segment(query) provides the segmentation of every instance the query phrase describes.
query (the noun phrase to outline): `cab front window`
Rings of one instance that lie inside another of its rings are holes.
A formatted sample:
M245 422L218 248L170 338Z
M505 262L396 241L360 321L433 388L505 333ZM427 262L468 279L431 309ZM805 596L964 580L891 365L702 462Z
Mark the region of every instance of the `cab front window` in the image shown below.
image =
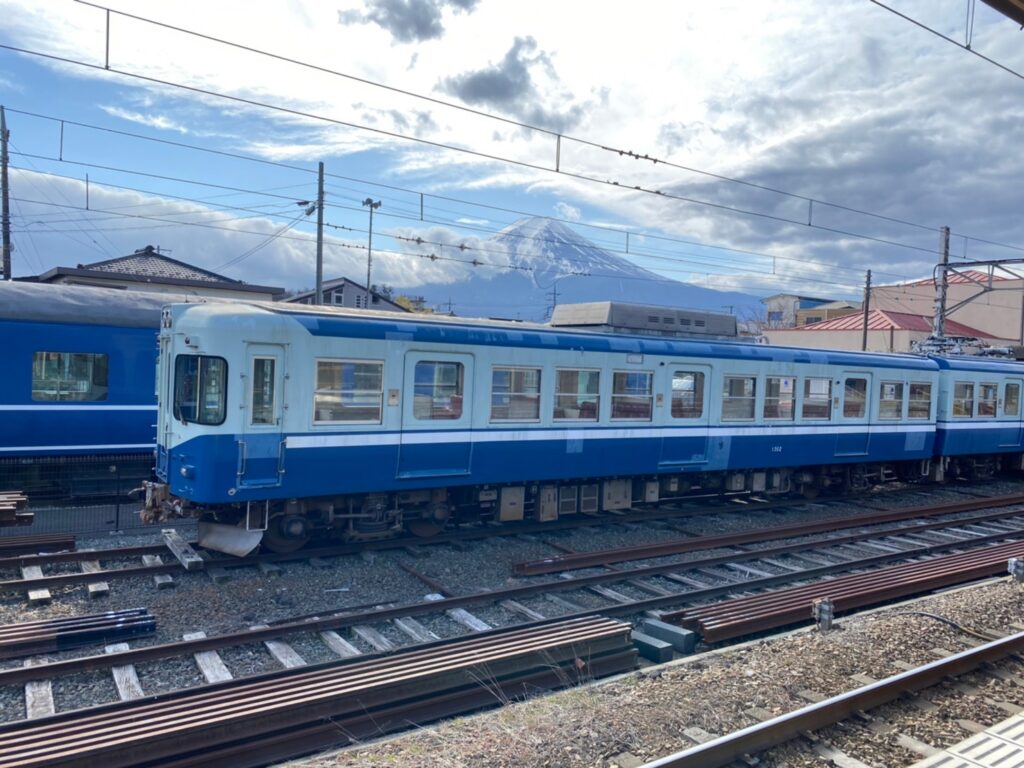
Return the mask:
M218 425L224 422L226 413L226 393L227 363L223 358L199 355L182 355L177 356L175 360L174 404L173 412L175 418L184 423L193 423L205 425Z

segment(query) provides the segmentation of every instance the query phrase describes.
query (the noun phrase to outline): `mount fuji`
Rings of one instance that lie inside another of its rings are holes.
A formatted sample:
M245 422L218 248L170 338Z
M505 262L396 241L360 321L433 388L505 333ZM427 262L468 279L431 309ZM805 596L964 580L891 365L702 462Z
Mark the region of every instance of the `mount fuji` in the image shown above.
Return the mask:
M635 265L631 261L606 251L560 222L538 217L519 220L482 244L483 260L495 265L508 265L507 270L483 266L473 269L465 279L457 282L424 284L410 291L424 295L428 305L451 306L457 315L496 317L543 321L552 303L552 291L556 290L558 304L599 301L613 301L694 309L747 313L761 308L758 297L743 293L719 291L669 279Z

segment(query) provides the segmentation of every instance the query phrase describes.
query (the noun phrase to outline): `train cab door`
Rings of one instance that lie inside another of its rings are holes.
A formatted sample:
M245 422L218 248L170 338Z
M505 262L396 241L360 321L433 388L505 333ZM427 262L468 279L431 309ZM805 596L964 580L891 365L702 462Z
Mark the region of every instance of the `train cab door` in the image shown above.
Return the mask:
M669 400L666 404L664 424L666 428L662 439L659 469L664 470L693 468L708 462L709 412L709 388L711 384L711 367L684 363L674 363L669 366L670 386Z
M281 484L284 470L284 444L283 435L285 347L277 344L247 344L245 369L238 376L244 393L243 422L238 442L238 486L244 488L277 486Z
M1002 405L1000 413L999 444L1000 448L1020 448L1022 444L1022 413L1021 404L1022 388L1024 388L1024 379L1007 379L1003 384L1001 401Z
M418 478L469 475L471 466L472 452L472 422L474 358L470 355L435 352L409 352L405 356L402 413L402 427L399 449L397 476L401 478Z
M872 380L872 373L860 371L844 371L837 379L834 391L834 414L837 427L835 452L835 456L866 456L869 452Z

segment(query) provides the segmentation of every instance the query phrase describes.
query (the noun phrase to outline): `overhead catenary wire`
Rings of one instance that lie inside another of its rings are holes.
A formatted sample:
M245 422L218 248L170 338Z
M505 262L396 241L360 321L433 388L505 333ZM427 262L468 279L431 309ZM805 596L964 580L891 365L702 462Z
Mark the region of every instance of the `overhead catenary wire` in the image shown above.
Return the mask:
M934 254L934 248L920 246L834 227L828 227L808 221L701 200L639 185L627 185L614 180L595 177L488 153L374 127L357 124L297 109L175 82L112 67L108 65L103 66L65 56L28 49L1 43L0 48L23 54L123 76L151 83L246 105L360 130L415 143L538 171L557 174L578 180L648 194L675 201L689 203L735 214L755 217L795 226L812 228L838 235L869 241L923 253Z
M651 155L608 145L598 141L579 137L441 99L296 59L262 49L113 8L87 0L74 0L79 4L176 32L311 70L350 80L434 104L551 136L563 141L569 141L640 160L644 160L730 183L757 189L815 204L930 231L937 229L937 225L928 225L832 202L758 183L681 164ZM877 4L885 6L876 0L871 0Z
M257 190L236 187L162 174L152 174L114 166L105 166L105 170L146 177L155 177L163 180L218 189L229 189L232 194L241 193L266 196L288 202L288 207L294 203L294 197ZM826 269L838 269L859 273L859 268L795 257L767 254L719 246L733 252L770 259L803 263ZM664 261L677 261L683 263L696 263L706 266L717 266L704 261L695 261L694 258L682 259L667 255L647 252L640 250L627 251L605 245L604 250L617 255L630 255ZM102 182L93 180L93 184L108 187L198 204L205 204L194 198L108 182ZM496 234L497 230L472 225L460 224L453 225L446 222L433 222L429 219L399 216L390 211L386 214L379 214L394 218L405 218L425 223L443 223L449 226L492 234ZM507 237L543 243L554 243L550 239L519 233L506 233ZM641 236L661 241L676 242L688 242L696 246L704 245L696 241L687 241L643 233L637 233ZM328 208L356 211L362 210L356 205L348 206L337 203L326 203ZM80 182L77 178L43 171L33 171L37 174ZM250 207L234 206L225 206L226 209L252 212L255 216L264 213ZM883 273L899 279L908 279L907 276L894 273ZM79 164L79 161L50 159L56 162ZM189 215L186 213L178 214L164 213L161 216L178 215ZM776 271L769 273L760 270L754 270L768 274L780 274ZM196 215L204 212L195 210ZM810 277L808 282L815 282ZM746 265L748 268L755 265Z

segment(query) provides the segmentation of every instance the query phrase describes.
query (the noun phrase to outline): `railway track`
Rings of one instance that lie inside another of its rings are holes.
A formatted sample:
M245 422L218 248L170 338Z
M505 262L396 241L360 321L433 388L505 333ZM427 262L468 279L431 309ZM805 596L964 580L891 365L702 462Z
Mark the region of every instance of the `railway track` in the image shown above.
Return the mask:
M164 543L102 550L72 551L73 536L19 544L15 553L6 554L0 538L0 573L20 572L20 578L0 579L0 592L25 592L35 604L49 602L53 588L84 584L107 584L113 580L142 576L163 577L161 585L171 586L174 576L186 573L188 568L176 559ZM263 567L298 561L324 565L331 559L366 552L410 549L459 544L492 537L531 536L581 528L663 521L696 516L787 510L802 505L793 501L753 501L743 498L715 504L642 510L604 517L580 517L545 523L525 523L518 525L481 525L449 532L430 539L402 538L306 549L291 553L262 553L244 558L210 556L202 569L217 576L228 570ZM570 554L516 567L518 575L528 575L554 572L566 568L580 568L635 558L630 549L593 553ZM837 520L814 527L768 528L719 538L722 546L791 535L807 535L840 527L871 524L865 515L863 522L854 517L847 523ZM948 513L1013 503L1017 496L994 497L978 496L964 491L973 498L948 507ZM680 547L679 552L710 548L715 542L705 537L693 537L663 548ZM878 516L878 522L935 514L933 506L890 512L893 517ZM42 569L63 566L70 563L80 563L81 572L48 574ZM30 553L32 545L51 550L42 555ZM848 499L836 497L826 503L842 503ZM659 556L650 547L646 557ZM116 567L103 567L104 563L121 563ZM891 491L886 494L899 495L904 491ZM69 551L51 551L61 546Z
M195 690L0 726L0 764L7 766L138 766L256 766L407 727L408 722L423 722L502 703L512 698L634 668L637 654L629 642L629 625L607 619L594 618L559 622L542 627L492 632L465 639L443 642L384 657L323 665L314 669L285 672L240 682L224 682Z
M996 638L979 646L945 656L935 661L877 681L867 680L860 687L718 737L709 736L706 741L645 764L642 768L719 768L739 760L753 765L758 754L798 738L803 739L807 750L827 759L834 765L863 765L856 757L846 754L814 733L839 723L848 730L864 730L875 739L881 736L891 739L902 748L917 751L923 756L937 752L934 748L903 733L893 734L884 717L877 714L878 708L901 701L907 702L907 695L944 685L961 676L984 669L993 682L1020 686L1024 681L999 664L1024 652L1024 631L1009 636ZM994 739L988 749L1001 749L1002 758L994 763L984 762L980 764L997 764L1019 749ZM993 700L991 688L986 688L987 699L1008 715L1021 711L1019 706ZM967 728L977 731L979 727L976 723L964 723ZM912 700L901 706L910 709L918 705ZM976 685L967 689L982 693ZM885 712L891 720L893 712Z
M193 657L208 682L227 679L231 675L217 654L231 648L263 645L283 667L304 667L305 661L290 644L296 640L320 642L339 657L349 658L395 652L403 645L436 642L441 636L490 631L494 626L468 611L480 607L501 612L505 629L525 629L547 626L563 620L610 616L635 618L666 609L697 610L728 598L774 588L860 570L916 561L941 568L942 555L956 557L963 551L989 553L985 571L945 569L950 584L1002 571L1007 557L1024 556L1024 510L1006 508L969 514L961 511L953 519L906 520L868 530L841 532L823 540L794 542L750 550L711 554L696 559L526 583L484 593L453 594L433 578L421 575L410 563L405 566L436 594L415 602L369 607L326 615L299 617L230 634L189 636L185 640L134 648L108 648L108 652L25 667L0 670L0 686L26 686L26 695L48 681L98 670L120 671L119 695L127 699L144 695L140 685L131 679L135 665ZM789 623L809 615L811 587L797 602L798 613L784 616ZM434 632L421 622L446 624L446 632ZM914 585L923 592L936 586L935 582ZM869 570L884 583L885 570ZM836 578L818 595L827 598Z

